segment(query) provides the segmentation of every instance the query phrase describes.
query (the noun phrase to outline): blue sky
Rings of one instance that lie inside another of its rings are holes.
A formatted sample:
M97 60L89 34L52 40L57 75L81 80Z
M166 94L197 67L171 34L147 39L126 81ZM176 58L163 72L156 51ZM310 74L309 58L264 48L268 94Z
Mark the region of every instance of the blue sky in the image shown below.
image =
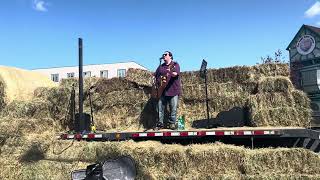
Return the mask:
M285 49L299 29L304 24L320 26L320 3L314 0L231 0L227 1L209 0L1 0L0 7L0 65L12 66L29 69L77 65L78 58L77 41L79 37L83 38L84 44L84 64L112 63L133 60L153 71L158 66L160 55L166 50L172 50L175 60L179 61L182 71L199 69L202 58L207 59L209 68L217 68L238 65L253 65L259 62L261 56L273 55L277 49L283 50L284 55L288 60L288 53Z

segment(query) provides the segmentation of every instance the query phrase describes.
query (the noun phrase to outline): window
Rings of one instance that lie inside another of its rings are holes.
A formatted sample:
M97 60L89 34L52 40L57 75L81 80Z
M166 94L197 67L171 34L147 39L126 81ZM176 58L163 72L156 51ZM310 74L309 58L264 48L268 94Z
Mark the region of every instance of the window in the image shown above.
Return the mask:
M72 73L67 73L67 77L70 78L76 77L75 76L74 72L70 72Z
M51 74L51 80L55 82L59 82L59 74Z
M91 77L91 71L85 71L87 72L83 72L83 76L86 77L84 78Z
M117 73L118 77L125 77L126 73L126 69L118 69Z
M108 70L104 70L100 71L100 77L103 78L108 78Z

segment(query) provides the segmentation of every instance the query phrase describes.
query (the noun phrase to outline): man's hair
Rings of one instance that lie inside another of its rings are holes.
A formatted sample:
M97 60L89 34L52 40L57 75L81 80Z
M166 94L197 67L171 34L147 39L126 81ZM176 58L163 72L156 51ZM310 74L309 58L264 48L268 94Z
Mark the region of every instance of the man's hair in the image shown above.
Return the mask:
M165 53L169 53L169 55L173 61L173 54L169 51L165 51Z

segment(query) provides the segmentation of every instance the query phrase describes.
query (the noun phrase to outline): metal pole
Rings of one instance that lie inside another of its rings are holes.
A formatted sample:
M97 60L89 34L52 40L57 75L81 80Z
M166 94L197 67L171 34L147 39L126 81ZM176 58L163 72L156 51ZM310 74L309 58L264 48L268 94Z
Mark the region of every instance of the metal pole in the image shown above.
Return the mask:
M83 115L83 50L82 39L80 38L78 39L79 53L79 114L80 130L84 130L84 124L85 126Z
M209 117L210 119L209 114L209 103L208 105L209 101L208 97L207 82L207 71L206 68L204 74L205 72L205 86L206 100L207 115L207 128L209 128Z
M255 148L254 147L254 139L252 135L251 137L251 149Z

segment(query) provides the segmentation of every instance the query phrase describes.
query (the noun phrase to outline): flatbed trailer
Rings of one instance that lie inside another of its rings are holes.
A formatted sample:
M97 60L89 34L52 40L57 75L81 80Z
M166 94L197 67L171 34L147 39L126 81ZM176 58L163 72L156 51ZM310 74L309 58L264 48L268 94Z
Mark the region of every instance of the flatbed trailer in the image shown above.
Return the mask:
M63 133L57 137L62 140L108 141L123 141L127 140L142 141L151 140L160 141L166 143L179 143L183 144L198 143L205 143L219 141L228 144L240 145L253 148L266 147L302 147L318 153L320 152L320 130L296 127L237 127L232 128L225 128L203 129L177 130L173 130L165 129L157 131L152 130L144 131L105 131L107 132L99 131L94 133L74 134Z

